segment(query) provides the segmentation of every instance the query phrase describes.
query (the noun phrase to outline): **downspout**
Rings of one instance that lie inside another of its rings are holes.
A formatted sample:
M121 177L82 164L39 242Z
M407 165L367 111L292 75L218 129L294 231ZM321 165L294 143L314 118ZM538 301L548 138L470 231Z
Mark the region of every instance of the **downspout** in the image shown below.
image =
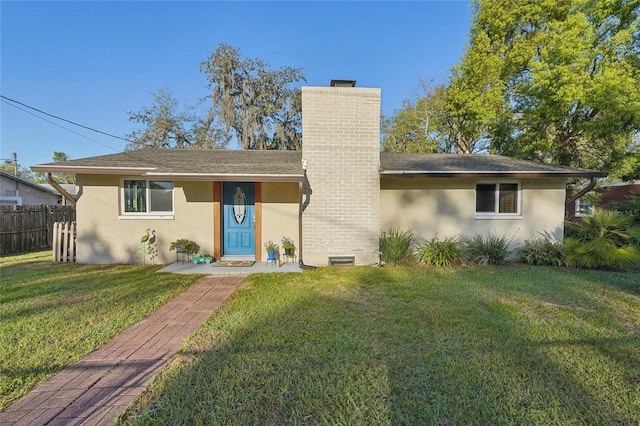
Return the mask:
M565 211L568 212L568 209L569 205L573 203L578 199L590 191L594 188L597 182L597 178L595 177L591 177L590 183L583 189L573 196L566 201L565 206Z
M76 199L72 196L63 188L58 183L53 180L51 172L47 172L46 174L45 172L45 178L48 184L49 184L53 187L67 200L72 204L75 206L76 204Z
M298 219L299 227L299 267L303 269L316 269L316 267L309 265L305 265L303 259L303 237L302 239L303 231L302 220L303 214L304 182L304 180L299 182L299 215ZM304 177L306 181L306 168L303 162L304 172Z

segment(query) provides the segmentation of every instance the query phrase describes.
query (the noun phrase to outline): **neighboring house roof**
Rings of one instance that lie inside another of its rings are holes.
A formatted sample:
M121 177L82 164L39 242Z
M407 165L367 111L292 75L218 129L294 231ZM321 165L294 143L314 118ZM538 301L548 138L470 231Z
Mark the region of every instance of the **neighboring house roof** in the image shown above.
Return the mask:
M74 184L58 184L69 194L75 196L76 189L76 185ZM39 184L40 186L54 191L58 193L52 185L48 184Z
M33 166L33 171L93 174L132 174L155 178L202 180L249 180L296 181L303 180L302 153L298 151L205 150L144 149L108 155ZM383 151L380 155L380 174L385 176L476 177L606 177L606 172L553 165L495 155L396 153Z
M460 154L431 154L409 153L383 152L381 156L381 175L405 175L440 177L574 177L605 177L608 173L599 171L547 164L496 155Z
M45 187L32 181L28 180L0 170L0 176L9 179L16 181L22 184L43 192L52 194L60 196L59 192L53 189Z

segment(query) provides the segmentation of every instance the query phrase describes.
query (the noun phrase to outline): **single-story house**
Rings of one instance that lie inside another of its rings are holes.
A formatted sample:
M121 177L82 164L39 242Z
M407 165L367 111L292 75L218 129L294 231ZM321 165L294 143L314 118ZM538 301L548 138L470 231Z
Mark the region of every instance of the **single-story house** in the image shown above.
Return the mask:
M381 230L392 227L413 231L423 237L486 233L505 235L518 244L547 232L562 239L567 180L576 177L604 177L607 173L545 164L492 155L418 154L380 152L380 88L327 87L302 87L303 151L169 150L147 149L35 166L33 170L48 173L75 173L78 189L77 208L78 261L82 263L133 263L141 261L137 251L140 238L148 228L155 232L159 263L169 263L176 260L168 245L178 238L187 238L199 243L201 250L217 258L250 258L258 261L267 259L264 244L269 240L279 243L283 236L294 240L298 260L308 265L327 265L334 258L361 266L379 262L378 241Z
M0 205L60 205L63 198L59 192L54 189L45 187L34 182L0 170Z

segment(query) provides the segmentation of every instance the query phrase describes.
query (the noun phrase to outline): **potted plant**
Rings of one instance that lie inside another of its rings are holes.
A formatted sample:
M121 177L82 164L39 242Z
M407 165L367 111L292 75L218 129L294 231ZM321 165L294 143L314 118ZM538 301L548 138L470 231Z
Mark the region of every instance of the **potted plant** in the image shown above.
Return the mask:
M295 246L292 239L288 237L283 237L282 240L282 247L283 247L285 251L285 255L290 256L292 256L295 248Z
M279 249L278 245L273 242L273 241L270 240L265 243L265 248L267 252L268 256L267 259L270 260L275 260L275 252Z
M177 253L181 253L192 254L197 253L199 248L198 244L193 241L186 239L179 239L170 243L170 248L169 246L170 251L176 250Z

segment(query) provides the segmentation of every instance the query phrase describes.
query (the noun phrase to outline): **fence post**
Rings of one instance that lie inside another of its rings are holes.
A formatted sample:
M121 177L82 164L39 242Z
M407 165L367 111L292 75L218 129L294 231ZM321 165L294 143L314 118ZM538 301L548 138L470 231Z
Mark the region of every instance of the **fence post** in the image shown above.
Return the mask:
M61 223L59 222L54 222L53 225L52 247L53 249L53 262L60 262L60 251Z
M69 223L65 222L63 226L62 250L62 261L64 262L68 262L68 256L69 234Z
M76 254L77 248L75 235L76 233L76 221L71 222L55 222L53 225L53 234L52 236L53 242L52 246L53 250L53 262L76 262Z
M75 221L70 223L69 234L69 243L70 241L69 248L69 262L74 262L75 264L76 258L76 240L75 236L76 232L76 223Z

